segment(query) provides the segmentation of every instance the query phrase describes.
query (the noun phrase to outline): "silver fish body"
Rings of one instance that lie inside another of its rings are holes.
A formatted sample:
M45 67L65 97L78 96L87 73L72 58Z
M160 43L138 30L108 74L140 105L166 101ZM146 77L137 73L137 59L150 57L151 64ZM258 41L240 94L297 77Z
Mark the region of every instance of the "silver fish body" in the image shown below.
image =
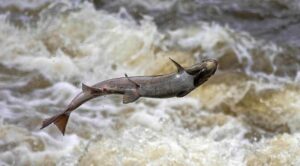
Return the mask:
M210 77L214 74L217 69L218 64L216 60L210 59L206 60L201 63L197 64L185 69L174 60L170 59L173 62L177 69L177 72L171 73L166 75L150 76L142 76L128 77L125 73L125 77L115 78L100 82L92 86L88 86L82 83L82 92L77 95L70 103L63 112L43 121L42 129L53 123L58 127L60 131L64 134L67 123L69 117L71 112L87 101L100 96L112 94L119 94L123 95L123 103L125 104L130 103L135 101L141 97L162 98L175 97L183 97L202 84Z

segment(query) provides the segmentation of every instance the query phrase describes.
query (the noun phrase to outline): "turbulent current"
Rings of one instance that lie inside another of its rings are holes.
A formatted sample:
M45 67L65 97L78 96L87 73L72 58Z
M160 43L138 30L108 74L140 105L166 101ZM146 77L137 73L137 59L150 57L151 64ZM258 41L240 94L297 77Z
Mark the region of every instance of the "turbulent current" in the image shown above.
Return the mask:
M296 0L268 0L258 1L215 0L191 1L169 0L137 1L139 0L103 1L0 0L0 165L129 165L157 165L250 166L268 165L281 166L300 165L300 27L300 3ZM176 70L168 58L170 57L184 66L189 66L206 58L218 59L219 69L211 79L188 95L182 98L157 99L141 98L136 102L122 105L122 97L115 95L102 97L89 101L72 113L64 137L54 125L40 131L41 121L62 111L75 95L81 91L81 82L90 85L107 79L123 76L126 72L129 76L165 74Z

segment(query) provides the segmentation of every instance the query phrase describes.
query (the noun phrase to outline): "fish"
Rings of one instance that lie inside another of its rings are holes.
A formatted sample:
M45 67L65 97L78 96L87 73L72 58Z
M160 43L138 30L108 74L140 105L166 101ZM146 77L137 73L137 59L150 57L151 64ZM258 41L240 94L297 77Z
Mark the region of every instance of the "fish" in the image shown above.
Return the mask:
M216 71L218 66L218 62L213 59L207 59L193 65L189 67L185 68L173 59L169 58L176 67L177 71L175 72L163 75L147 76L136 76L130 77L125 73L124 77L115 78L103 81L91 86L82 83L82 90L70 103L63 112L60 113L43 121L41 129L46 127L53 123L54 123L64 136L68 120L72 111L76 109L81 105L86 102L94 98L101 96L115 94L123 95L123 103L126 104L131 103L137 100L141 97L158 98L183 97L208 80Z

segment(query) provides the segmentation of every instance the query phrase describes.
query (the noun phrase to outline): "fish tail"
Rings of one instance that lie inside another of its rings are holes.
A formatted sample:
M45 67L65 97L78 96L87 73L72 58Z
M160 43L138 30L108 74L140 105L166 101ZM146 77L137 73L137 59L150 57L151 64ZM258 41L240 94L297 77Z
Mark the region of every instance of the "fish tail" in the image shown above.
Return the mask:
M71 111L75 110L75 109L88 100L89 100L95 97L96 96L92 94L102 93L102 90L92 87L86 86L88 85L83 84L82 86L82 90L83 92L77 95L71 102L68 106L68 107L65 111L47 119L43 120L41 129L42 129L48 126L53 123L54 123L59 130L60 130L63 135L65 134L65 131L68 121Z
M53 123L54 123L64 136L65 132L65 131L67 124L67 123L70 115L71 114L66 111L63 113L61 113L50 118L46 119L43 121L41 129L42 129L48 126Z

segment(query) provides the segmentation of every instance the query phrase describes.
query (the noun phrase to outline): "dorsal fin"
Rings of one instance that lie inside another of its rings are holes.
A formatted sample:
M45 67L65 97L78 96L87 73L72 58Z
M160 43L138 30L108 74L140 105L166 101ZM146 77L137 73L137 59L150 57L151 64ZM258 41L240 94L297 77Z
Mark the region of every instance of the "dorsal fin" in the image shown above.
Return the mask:
M101 90L93 87L88 86L83 83L82 84L82 91L85 93L94 93L101 92Z
M173 63L176 67L179 74L180 73L181 73L185 71L185 69L178 63L174 60L170 58L169 58Z

